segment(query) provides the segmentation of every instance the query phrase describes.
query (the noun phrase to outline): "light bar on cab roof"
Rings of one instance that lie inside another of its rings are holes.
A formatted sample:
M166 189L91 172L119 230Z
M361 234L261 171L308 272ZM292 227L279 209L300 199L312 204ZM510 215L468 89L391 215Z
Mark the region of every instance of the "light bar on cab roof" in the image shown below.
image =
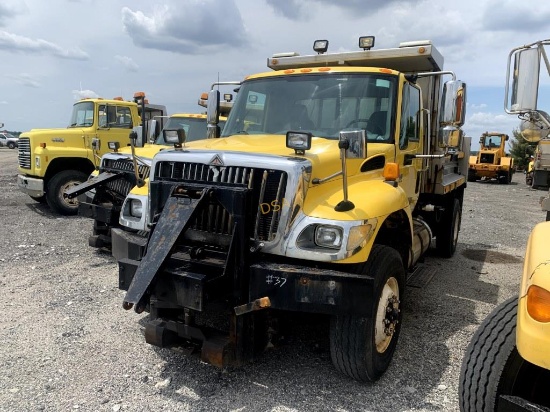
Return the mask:
M364 50L369 50L374 46L375 40L375 36L363 36L359 38L359 47L363 49Z
M320 54L321 54L325 53L328 49L329 41L327 40L316 40L314 41L313 50L315 51Z

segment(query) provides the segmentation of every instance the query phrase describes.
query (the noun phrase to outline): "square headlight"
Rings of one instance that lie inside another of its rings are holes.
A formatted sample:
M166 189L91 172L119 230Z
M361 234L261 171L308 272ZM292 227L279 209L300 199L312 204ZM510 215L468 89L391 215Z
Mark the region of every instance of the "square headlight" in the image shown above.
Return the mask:
M129 212L130 210L130 215L134 217L140 218L142 217L143 209L143 205L140 199L131 199L130 201Z
M318 225L315 231L315 242L318 246L323 247L336 249L340 249L342 242L343 235L341 227L330 226L326 226Z
M286 147L293 149L297 151L302 152L311 148L312 134L308 132L299 132L289 131L286 135Z
M164 130L163 131L164 139L166 143L175 144L181 144L185 142L186 138L184 129L166 129Z

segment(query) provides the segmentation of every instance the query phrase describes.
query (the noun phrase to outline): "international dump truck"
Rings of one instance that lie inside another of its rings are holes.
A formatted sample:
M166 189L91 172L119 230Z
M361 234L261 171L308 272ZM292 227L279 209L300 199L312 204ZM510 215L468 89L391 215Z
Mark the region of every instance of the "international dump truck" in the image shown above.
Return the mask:
M546 221L538 224L534 227L528 239L518 296L509 299L498 305L482 323L473 336L463 359L459 387L460 410L464 412L491 411L550 411L550 250L547 245L550 234L550 203L547 196L542 202L543 210L547 212ZM509 54L505 98L505 112L517 115L521 119L520 132L527 140L535 143L548 135L550 120L546 114L537 108L538 86L542 60L550 75L550 67L544 47L550 44L550 39L514 48Z
M151 160L154 154L170 145L165 139L164 131L184 130L187 142L205 139L207 130L206 115L202 113L180 113L171 115L166 121L163 129L156 140L146 143L143 139L139 139L139 143L129 147L120 148L116 142L109 142L113 150L102 157L99 170L94 171L88 180L67 190L66 194L69 199L79 197L78 215L94 219L92 235L87 239L90 246L100 248L110 248L112 244L111 239L111 231L115 228L121 228L135 232L148 232L145 210L147 197L148 179ZM221 106L221 111L225 116L229 111L232 104L232 94L227 94ZM200 106L206 107L205 96L201 96L198 102ZM225 123L226 117L222 116L220 120L220 128Z
M150 136L157 134L161 128L147 127L153 117L167 115L165 106L149 104L143 92L136 92L132 101L125 101L121 98L107 99L97 98L80 100L74 104L69 127L61 129L33 129L20 135L18 159L19 163L18 188L36 201L47 203L51 210L63 215L75 215L78 211L78 202L77 198L69 199L66 194L66 190L87 180L91 172L99 166L101 156L109 151L108 142L117 142L121 148L130 144L129 133L136 126L143 125L146 133Z
M509 184L512 180L514 169L513 158L506 153L506 143L509 139L509 135L499 132L486 132L481 135L479 142L481 148L476 156L470 156L469 160L468 181L475 181L481 179L496 179L500 183Z
M273 343L273 319L284 311L329 315L331 359L338 370L358 381L375 381L387 370L395 350L401 326L406 283L435 237L435 246L442 256L451 257L457 245L467 173L470 142L460 129L465 117L466 85L450 71L443 71L443 57L430 41L403 43L397 48L373 50L374 36L359 39L360 51L327 54L328 40L314 42L315 55L279 54L266 60L271 71L248 76L241 82L215 83L208 99L209 139L191 147L160 151L151 164L148 213L152 228L142 256L119 256L119 288L126 291L123 308L150 312L145 328L145 341L156 346L185 348L206 362L222 367L235 366L254 359L263 348ZM229 84L239 89L221 137L217 123L219 90L215 87ZM129 237L117 241L129 243L133 240Z

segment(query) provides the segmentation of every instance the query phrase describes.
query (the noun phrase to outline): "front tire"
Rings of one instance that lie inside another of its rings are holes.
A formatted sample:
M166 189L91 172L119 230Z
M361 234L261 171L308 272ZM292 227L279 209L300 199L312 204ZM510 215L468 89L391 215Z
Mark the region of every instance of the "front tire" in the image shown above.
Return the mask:
M16 147L15 143L11 142L9 142L8 141L7 146L10 149L14 149Z
M519 397L529 402L533 402L545 406L550 406L550 395L548 391L548 383L550 379L550 371L541 368L528 362L521 357L516 348L516 330L518 297L509 299L497 307L482 323L474 335L466 351L461 368L459 387L459 398L461 412L485 411L490 412L498 410L500 397L504 395Z
M379 379L389 366L395 350L401 326L402 316L401 311L405 279L405 272L401 258L397 251L387 246L379 245L374 245L369 258L359 272L374 277L374 292L372 297L373 313L373 318L368 318L352 315L336 315L331 318L330 327L330 349L332 361L337 370L358 381L371 382Z
M78 211L78 201L76 198L70 199L66 196L65 191L73 186L77 185L87 180L87 175L82 172L74 170L66 170L58 173L50 179L47 185L46 199L49 207L55 212L64 215L76 215Z

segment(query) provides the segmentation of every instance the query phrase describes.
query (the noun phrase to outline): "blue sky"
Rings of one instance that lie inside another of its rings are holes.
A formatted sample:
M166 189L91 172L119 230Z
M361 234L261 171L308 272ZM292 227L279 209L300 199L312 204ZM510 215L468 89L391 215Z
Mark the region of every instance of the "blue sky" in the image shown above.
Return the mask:
M503 104L507 55L512 48L550 37L550 3L537 0L512 1L506 0L341 0L160 0L156 2L136 0L2 0L0 7L0 119L8 130L21 131L41 127L65 127L68 123L72 105L80 96L123 97L130 100L135 91L145 91L151 103L166 104L169 113L198 111L197 98L215 81L241 80L248 74L267 70L266 59L274 53L289 51L310 54L314 39L329 39L329 51L357 50L357 38L362 35L376 35L376 48L395 47L402 41L430 39L445 57L445 69L454 71L468 86L468 106L464 130L473 140L472 149L476 149L478 137L485 131L500 131L511 134L519 123L515 117L504 113Z

